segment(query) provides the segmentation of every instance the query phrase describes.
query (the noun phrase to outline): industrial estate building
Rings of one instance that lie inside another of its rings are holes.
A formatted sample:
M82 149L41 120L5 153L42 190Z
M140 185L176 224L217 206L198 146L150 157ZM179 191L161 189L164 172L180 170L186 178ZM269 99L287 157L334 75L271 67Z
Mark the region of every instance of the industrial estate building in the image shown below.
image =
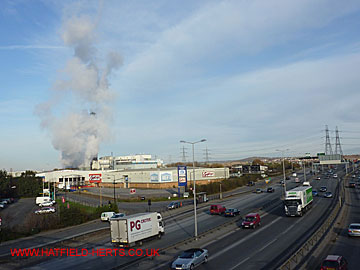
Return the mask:
M42 172L35 175L39 177L43 177L45 182L53 183L60 188L65 188L69 189L74 187L85 186L95 186L112 187L114 186L124 188L172 188L178 186L178 168L154 168L152 169L105 170L59 170L47 172ZM229 177L229 168L200 168L194 168L195 172L195 177L197 184L206 184L213 181L217 181ZM187 168L187 179L188 183L193 181L193 168Z

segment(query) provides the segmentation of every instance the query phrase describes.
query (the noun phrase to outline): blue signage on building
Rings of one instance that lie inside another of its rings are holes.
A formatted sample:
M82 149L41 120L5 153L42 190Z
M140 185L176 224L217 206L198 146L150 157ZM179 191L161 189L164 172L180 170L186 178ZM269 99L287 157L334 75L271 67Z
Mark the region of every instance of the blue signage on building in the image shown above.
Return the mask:
M186 186L187 184L187 167L185 166L178 166L178 186Z

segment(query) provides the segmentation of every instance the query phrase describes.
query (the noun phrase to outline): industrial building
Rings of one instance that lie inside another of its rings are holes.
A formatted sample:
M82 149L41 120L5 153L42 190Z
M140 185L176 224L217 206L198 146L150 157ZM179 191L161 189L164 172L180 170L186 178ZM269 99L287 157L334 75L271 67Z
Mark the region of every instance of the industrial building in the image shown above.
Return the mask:
M38 173L36 176L43 177L45 182L53 183L60 188L66 188L68 189L81 186L93 186L112 187L114 186L124 188L155 188L157 189L178 187L178 168L146 168L144 169L134 169L112 170L58 170ZM195 177L197 184L206 184L213 181L217 181L229 177L229 168L203 168L199 167L195 169ZM193 168L189 167L187 169L187 179L188 183L193 181Z
M91 170L120 170L141 169L149 169L158 168L163 166L163 160L154 158L153 160L152 155L146 154L137 154L139 155L117 156L109 156L101 157L98 159L92 161L91 166Z

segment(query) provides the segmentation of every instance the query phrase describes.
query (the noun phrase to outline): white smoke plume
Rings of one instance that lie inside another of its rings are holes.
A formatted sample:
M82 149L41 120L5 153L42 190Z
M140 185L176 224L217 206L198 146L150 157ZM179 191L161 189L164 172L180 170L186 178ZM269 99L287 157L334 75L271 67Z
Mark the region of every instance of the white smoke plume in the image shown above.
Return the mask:
M122 63L122 59L120 55L114 52L110 52L102 63L98 57L95 45L96 38L95 34L96 26L89 17L83 16L73 16L65 21L63 25L62 38L65 44L74 50L74 56L66 63L65 67L60 73L60 78L55 82L54 89L54 95L51 100L37 107L37 113L41 119L41 125L49 131L54 148L61 152L61 162L64 167L88 167L93 158L97 156L101 142L109 138L112 115L111 101L114 99L114 93L109 86L108 79L114 69L119 68Z

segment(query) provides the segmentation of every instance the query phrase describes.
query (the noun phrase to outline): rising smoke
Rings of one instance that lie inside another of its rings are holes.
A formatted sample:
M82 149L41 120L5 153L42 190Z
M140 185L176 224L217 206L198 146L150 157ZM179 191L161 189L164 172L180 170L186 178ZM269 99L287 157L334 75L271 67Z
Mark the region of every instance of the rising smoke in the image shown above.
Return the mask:
M62 36L65 45L74 50L74 55L66 64L64 69L59 74L59 78L55 83L54 87L53 98L44 104L40 104L37 108L37 114L41 117L41 126L48 130L52 140L53 147L61 152L61 162L64 167L84 167L89 166L93 158L97 156L101 142L110 137L110 127L112 116L112 111L111 102L114 98L114 93L109 87L108 79L114 69L117 69L122 63L122 59L120 55L114 52L110 52L105 59L99 59L97 51L94 45L96 40L95 33L96 26L89 17L83 16L73 16L65 21L63 25Z

